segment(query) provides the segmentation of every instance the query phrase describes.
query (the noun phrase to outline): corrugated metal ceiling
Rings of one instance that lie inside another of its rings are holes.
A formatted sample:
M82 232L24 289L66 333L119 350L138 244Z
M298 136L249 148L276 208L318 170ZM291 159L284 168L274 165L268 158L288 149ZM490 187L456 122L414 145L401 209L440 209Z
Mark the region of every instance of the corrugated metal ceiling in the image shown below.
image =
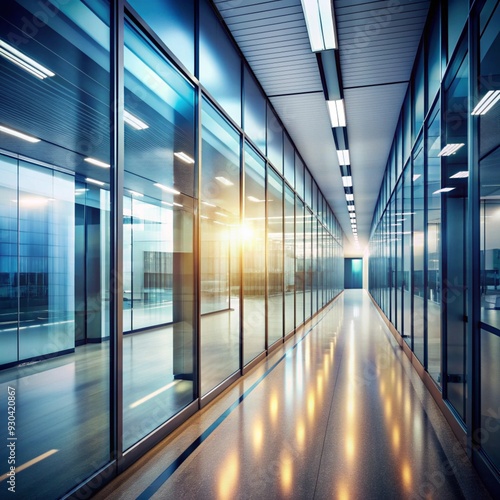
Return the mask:
M340 60L347 116L347 121L360 245L362 250L368 240L371 221L391 143L430 3L417 0L397 1L335 0L334 4L339 44ZM320 75L315 54L311 51L300 0L215 0L216 6L307 164L342 226L347 237L345 255L360 255L360 250L354 249L350 225L331 127L324 98Z

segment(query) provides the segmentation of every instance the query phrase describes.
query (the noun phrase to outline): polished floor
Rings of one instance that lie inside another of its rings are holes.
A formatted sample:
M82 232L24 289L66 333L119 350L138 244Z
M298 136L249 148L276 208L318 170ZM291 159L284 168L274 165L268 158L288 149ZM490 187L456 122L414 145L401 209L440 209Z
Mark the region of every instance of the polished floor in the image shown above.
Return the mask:
M197 414L97 495L97 499L244 499L248 498L347 499L435 499L490 498L436 405L363 290L346 290L335 303L321 312L289 341L271 354L268 358Z

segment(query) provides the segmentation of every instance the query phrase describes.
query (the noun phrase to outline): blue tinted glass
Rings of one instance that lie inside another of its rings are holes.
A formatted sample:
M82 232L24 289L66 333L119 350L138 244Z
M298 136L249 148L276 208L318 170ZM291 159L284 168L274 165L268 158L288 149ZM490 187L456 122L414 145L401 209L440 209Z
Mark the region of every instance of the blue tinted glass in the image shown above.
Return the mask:
M294 148L289 138L285 134L284 141L284 176L285 178L291 186L295 186L295 164L294 166L295 155Z
M199 38L200 82L210 93L237 124L241 125L241 59L227 33L207 0L201 0L200 5L200 31Z
M245 66L244 79L244 86L245 90L244 95L244 130L248 136L260 150L264 155L266 151L266 101L256 81L248 69Z
M422 126L424 117L424 99L425 94L424 83L424 64L423 51L421 51L417 59L417 65L413 90L414 125L413 132L413 138L415 139Z
M267 122L267 154L268 158L276 169L282 174L283 169L283 129L276 115L268 105Z
M146 2L142 0L130 0L130 4L157 34L172 52L190 72L194 74L194 0L184 0L180 2L176 0L149 0Z
M309 172L306 167L304 175L305 185L304 200L309 207L312 207L312 180L310 172Z
M296 152L295 157L295 188L298 195L303 199L304 197L304 164Z

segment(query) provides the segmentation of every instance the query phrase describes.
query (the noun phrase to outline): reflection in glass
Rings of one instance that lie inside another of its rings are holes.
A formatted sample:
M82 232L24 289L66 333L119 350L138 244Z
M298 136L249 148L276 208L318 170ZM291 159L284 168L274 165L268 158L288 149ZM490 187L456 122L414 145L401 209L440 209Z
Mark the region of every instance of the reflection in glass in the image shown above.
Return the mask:
M466 304L466 295L467 257L466 253L467 201L468 196L467 177L456 176L461 172L468 174L468 148L467 144L468 128L468 111L467 106L468 84L468 57L465 56L456 74L451 74L451 80L446 86L445 112L447 119L443 123L445 144L465 144L450 156L441 156L443 177L441 181L441 188L451 188L451 191L443 193L438 192L431 195L441 197L442 211L446 220L446 234L447 248L443 281L443 288L446 292L446 297L453 297L453 300L446 300L446 327L447 357L446 362L447 372L447 397L461 417L465 420L466 374L466 327L465 318L467 313Z
M296 298L295 302L296 306L296 325L298 326L304 322L304 303L305 281L304 254L305 250L304 231L305 227L304 218L304 203L296 195L295 200L296 233L295 246L295 294Z
M267 234L268 250L268 342L271 345L283 336L283 180L268 166L268 190L267 194L268 210L268 230Z
M427 130L426 154L427 159L427 259L427 368L429 373L437 383L441 385L441 303L442 299L441 264L441 197L432 194L441 188L441 163L438 155L440 151L440 101L431 113L431 118Z
M124 251L124 280L123 289L124 331L137 332L125 336L123 342L123 448L127 449L166 421L193 400L194 285L193 262L193 219L194 159L194 88L129 24L125 25L125 163L123 217ZM145 126L135 127L129 116L139 119Z
M412 177L411 162L409 162L405 168L403 175L403 207L404 219L401 228L403 251L402 267L403 321L402 335L405 341L408 345L412 346L412 319L412 297L411 293L412 287L412 221L414 214L412 207Z
M206 100L202 101L202 181L200 194L201 202L201 252L200 256L201 276L201 310L202 314L201 329L201 394L205 394L239 369L240 337L239 301L240 295L240 239L241 235L240 220L240 136L220 114Z
M284 211L284 280L285 302L285 318L284 333L287 334L294 330L295 322L295 201L293 191L285 184Z
M413 287L412 291L413 307L413 349L415 354L422 364L424 364L424 333L425 329L424 314L424 298L425 294L424 287L424 196L425 192L424 175L423 139L420 139L414 148L413 159L413 240Z
M247 144L245 148L245 193L244 202L245 210L241 232L243 259L244 333L244 365L265 350L266 314L266 230L265 161Z

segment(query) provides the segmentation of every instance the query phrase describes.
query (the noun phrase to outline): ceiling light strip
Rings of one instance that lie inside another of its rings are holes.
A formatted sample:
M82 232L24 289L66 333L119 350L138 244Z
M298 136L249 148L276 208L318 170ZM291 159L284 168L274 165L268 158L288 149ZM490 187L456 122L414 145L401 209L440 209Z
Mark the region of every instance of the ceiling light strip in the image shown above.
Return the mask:
M0 40L0 55L6 58L23 69L29 72L38 78L43 79L55 76L55 73L54 73L34 60L2 40Z

